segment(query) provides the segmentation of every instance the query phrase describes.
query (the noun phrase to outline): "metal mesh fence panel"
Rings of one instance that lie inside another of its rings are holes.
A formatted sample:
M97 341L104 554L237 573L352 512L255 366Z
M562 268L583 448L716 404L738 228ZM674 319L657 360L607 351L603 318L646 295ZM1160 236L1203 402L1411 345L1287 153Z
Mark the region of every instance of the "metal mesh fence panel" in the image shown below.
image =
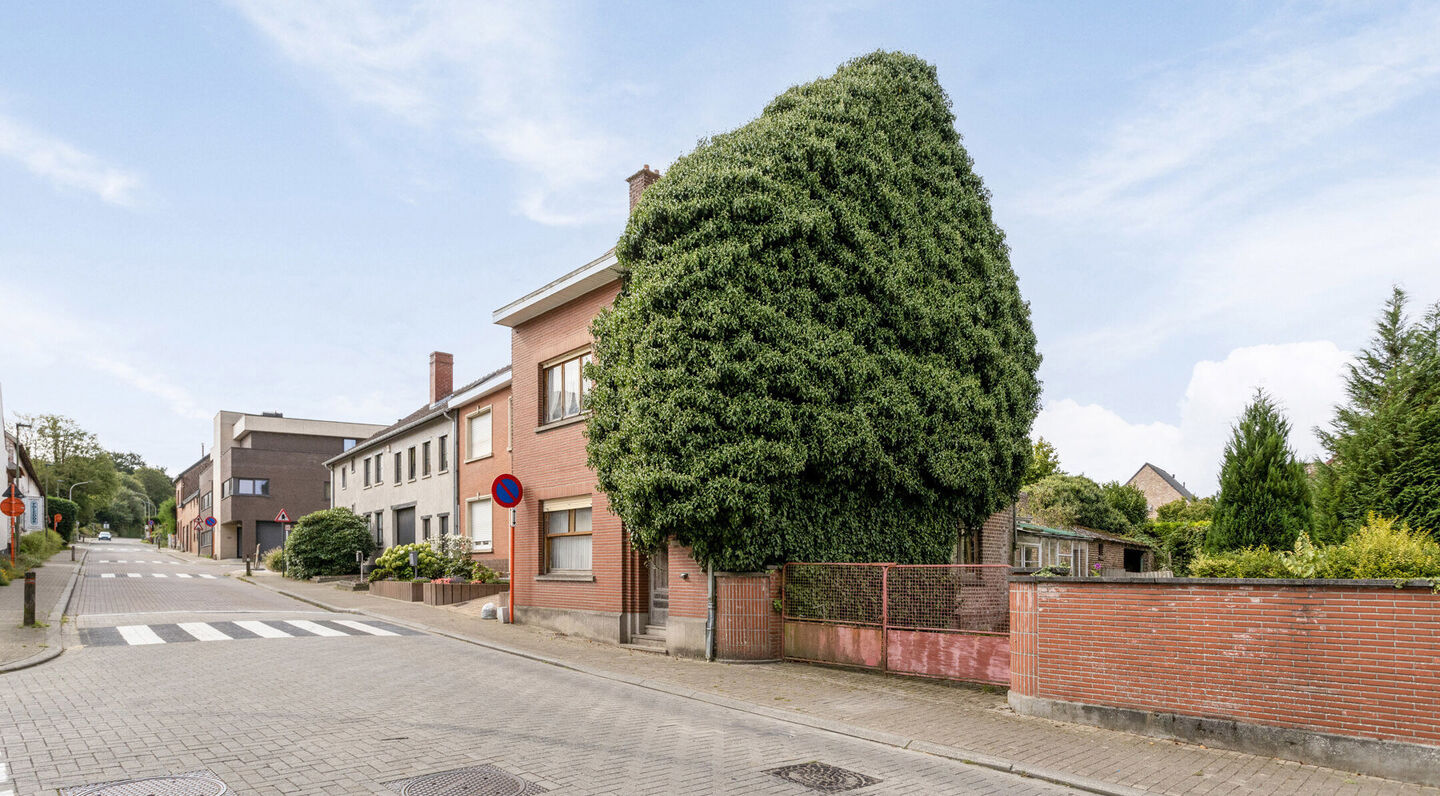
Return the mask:
M1008 566L974 565L934 566L892 565L889 569L886 586L886 627L900 629L1006 633L1009 629Z
M820 621L866 625L881 625L883 620L883 598L882 589L884 564L800 564L792 563L785 566L783 595L784 614L787 619Z

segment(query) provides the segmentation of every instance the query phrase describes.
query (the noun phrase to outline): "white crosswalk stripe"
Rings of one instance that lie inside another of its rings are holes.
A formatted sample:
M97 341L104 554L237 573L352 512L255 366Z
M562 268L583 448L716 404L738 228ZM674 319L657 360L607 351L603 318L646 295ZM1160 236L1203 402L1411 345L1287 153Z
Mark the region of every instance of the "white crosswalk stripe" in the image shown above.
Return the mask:
M271 626L259 621L247 620L233 622L238 626L253 633L264 638L291 638L291 634L277 628Z
M323 626L308 620L286 620L286 623L300 629L316 635L329 637L338 636L346 636L347 634L337 630Z
M192 578L192 575L184 573L177 573L176 576L178 578L183 578L187 579Z
M138 573L126 573L127 577L134 578L138 578L142 577L142 575Z
M117 630L125 641L132 645L162 644L166 643L151 628L145 625L129 625L127 626L117 626Z
M177 626L200 641L219 641L232 640L232 637L206 623L200 622L180 623Z
M105 573L100 576L103 578L115 578L117 574L113 573Z
M161 578L167 578L169 575L162 573L151 573L152 577Z
M337 624L372 635L379 636L398 636L399 634L363 623L358 621L350 620L332 620Z
M206 574L200 574L198 577L206 579L216 579L216 575Z

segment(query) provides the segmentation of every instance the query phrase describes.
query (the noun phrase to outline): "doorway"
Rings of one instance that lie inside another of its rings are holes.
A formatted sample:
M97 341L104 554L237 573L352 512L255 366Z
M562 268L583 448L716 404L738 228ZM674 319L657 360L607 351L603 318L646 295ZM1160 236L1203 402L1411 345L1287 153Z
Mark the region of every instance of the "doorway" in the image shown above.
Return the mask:
M652 554L649 561L650 577L649 600L649 624L662 627L666 625L668 612L668 591L669 579L668 546L659 549Z
M416 528L416 511L414 507L395 510L396 523L397 545L411 544L415 542Z

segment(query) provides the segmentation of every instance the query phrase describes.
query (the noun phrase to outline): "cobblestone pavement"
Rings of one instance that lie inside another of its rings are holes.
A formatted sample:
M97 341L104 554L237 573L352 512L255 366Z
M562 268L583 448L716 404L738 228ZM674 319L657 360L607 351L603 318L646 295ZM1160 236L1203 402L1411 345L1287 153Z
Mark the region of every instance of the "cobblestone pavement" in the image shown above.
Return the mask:
M0 589L0 665L23 660L43 650L47 642L47 627L23 627L24 587L23 578L19 578ZM79 562L71 563L69 550L65 550L54 555L36 570L36 618L40 623L46 622L69 582L74 569L79 566Z
M554 794L794 794L817 792L766 772L815 760L843 767L879 781L854 792L864 794L1056 794L1070 789L613 681L424 633L395 637L319 635L293 641L79 646L80 632L68 625L66 653L49 664L0 676L0 756L17 794L56 793L58 789L127 778L211 770L238 793L333 794L391 793L382 783L475 764L491 764ZM235 580L83 579L83 605L94 613L79 618L86 629L189 622L218 626L237 617L263 617L267 626L283 626L289 619L311 620L314 625L365 618L329 613ZM216 572L206 563L176 569ZM223 613L208 607L229 601Z
M1440 790L1258 756L1148 738L1137 735L1017 715L1007 707L1003 692L917 679L799 664L727 665L676 659L477 618L478 605L441 608L374 597L362 592L344 592L323 584L298 583L257 576L257 582L294 592L304 598L393 620L415 624L589 669L720 700L734 700L762 711L778 709L811 717L1011 761L1029 767L1157 793L1184 795L1235 794L1239 796L1340 794L1440 794Z

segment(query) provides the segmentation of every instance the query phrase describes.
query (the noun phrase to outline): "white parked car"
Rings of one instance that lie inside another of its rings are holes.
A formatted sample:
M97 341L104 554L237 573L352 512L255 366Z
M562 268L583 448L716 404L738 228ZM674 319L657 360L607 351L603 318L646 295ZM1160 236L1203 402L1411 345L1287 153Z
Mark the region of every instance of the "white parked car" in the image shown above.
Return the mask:
M97 541L108 541L112 539L112 534L108 531L100 531L97 535Z

